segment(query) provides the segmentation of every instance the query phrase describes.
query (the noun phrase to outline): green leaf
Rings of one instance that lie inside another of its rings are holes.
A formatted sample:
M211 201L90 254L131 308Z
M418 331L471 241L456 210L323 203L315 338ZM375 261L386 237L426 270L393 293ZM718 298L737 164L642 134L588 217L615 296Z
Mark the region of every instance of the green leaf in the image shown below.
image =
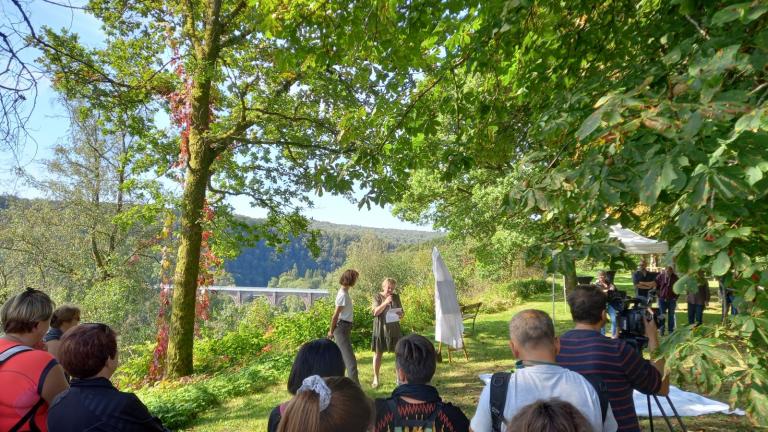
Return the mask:
M737 20L745 14L746 9L750 7L750 3L748 2L731 5L721 10L712 16L711 23L712 26L721 26L724 24Z
M703 118L700 112L696 111L689 117L687 122L682 130L680 137L684 140L689 140L694 137L698 133L701 128L703 122Z
M646 174L642 182L640 196L642 202L650 206L655 204L662 188L662 183L660 178L661 170L658 164L653 164Z
M735 125L734 130L737 134L743 132L744 130L748 130L753 132L757 132L761 128L762 120L764 113L764 109L755 109L740 117L737 121Z
M662 190L670 186L678 177L671 160L667 159L664 164L662 169L659 187Z
M686 274L675 283L673 287L674 292L678 294L685 294L695 292L697 289L697 281L696 277L688 274Z
M718 254L715 260L712 265L712 271L715 276L721 276L725 274L730 268L731 264L730 258L728 255L727 251L723 250L718 253Z
M580 128L576 134L579 140L582 140L595 131L600 124L603 112L605 107L601 107L601 108L592 113L582 124Z
M763 179L763 173L761 169L755 166L746 168L745 175L748 185L752 186L758 182Z

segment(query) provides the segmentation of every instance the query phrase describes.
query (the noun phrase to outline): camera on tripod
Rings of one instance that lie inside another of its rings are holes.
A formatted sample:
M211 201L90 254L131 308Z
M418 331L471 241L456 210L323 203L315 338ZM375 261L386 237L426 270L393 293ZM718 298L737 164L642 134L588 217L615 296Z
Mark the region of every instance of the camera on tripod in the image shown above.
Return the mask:
M650 308L657 298L657 290L653 289L648 292L648 297L640 297L629 298L624 291L613 290L608 292L607 303L617 311L616 318L617 318L618 334L619 338L625 340L632 345L639 351L646 347L648 343L648 339L645 333L645 326L644 321L654 320L657 328L663 328L665 321L665 317L660 314L658 308ZM649 307L653 312L649 312Z

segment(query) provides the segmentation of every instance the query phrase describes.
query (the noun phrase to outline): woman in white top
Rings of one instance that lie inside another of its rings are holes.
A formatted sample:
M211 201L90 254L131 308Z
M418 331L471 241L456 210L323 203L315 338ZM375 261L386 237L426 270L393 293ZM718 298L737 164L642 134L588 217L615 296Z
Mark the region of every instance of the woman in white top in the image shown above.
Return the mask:
M359 385L357 363L351 343L351 331L353 323L353 306L351 297L348 292L355 284L358 278L359 274L356 270L348 269L342 275L339 282L341 286L337 294L335 302L336 307L332 318L328 338L335 339L336 343L340 348L347 372L347 376Z

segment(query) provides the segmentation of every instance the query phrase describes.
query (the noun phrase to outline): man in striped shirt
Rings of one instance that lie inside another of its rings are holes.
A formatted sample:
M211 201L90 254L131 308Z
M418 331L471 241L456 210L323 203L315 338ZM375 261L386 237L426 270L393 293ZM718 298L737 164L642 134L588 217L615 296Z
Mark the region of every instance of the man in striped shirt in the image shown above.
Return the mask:
M611 407L621 432L639 432L640 428L633 401L633 390L637 390L645 394L667 395L669 391L669 377L663 378L664 370L664 360L654 362L643 359L641 353L622 339L612 339L599 334L606 321L606 295L596 286L579 286L567 297L575 327L560 337L560 351L557 357L557 364L586 376L596 375L603 381L607 388ZM644 321L649 351L653 353L658 347L658 331L654 321Z

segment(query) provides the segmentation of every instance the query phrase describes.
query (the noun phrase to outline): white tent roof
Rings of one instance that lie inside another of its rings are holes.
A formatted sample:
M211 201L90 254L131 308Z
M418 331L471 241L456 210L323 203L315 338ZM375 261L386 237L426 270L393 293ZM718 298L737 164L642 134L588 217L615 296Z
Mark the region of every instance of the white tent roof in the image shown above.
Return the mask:
M667 241L659 241L644 237L628 229L624 228L619 225L613 225L611 229L610 237L618 239L622 244L626 252L632 254L662 254L668 252L669 248Z

